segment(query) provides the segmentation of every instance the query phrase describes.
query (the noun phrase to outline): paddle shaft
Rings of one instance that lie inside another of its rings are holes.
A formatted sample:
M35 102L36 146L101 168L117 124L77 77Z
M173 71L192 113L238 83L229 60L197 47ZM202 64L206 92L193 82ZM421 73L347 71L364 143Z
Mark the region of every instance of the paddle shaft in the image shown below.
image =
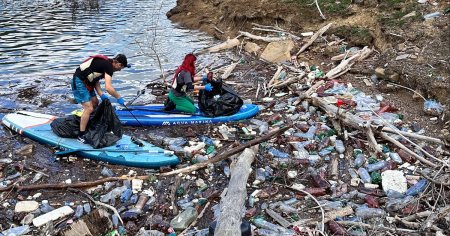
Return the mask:
M70 150L60 151L55 153L55 155L61 155L79 152L83 151L84 152L94 151L103 152L131 152L150 153L162 153L169 152L171 151L160 150L156 151L152 150L134 149L72 149Z

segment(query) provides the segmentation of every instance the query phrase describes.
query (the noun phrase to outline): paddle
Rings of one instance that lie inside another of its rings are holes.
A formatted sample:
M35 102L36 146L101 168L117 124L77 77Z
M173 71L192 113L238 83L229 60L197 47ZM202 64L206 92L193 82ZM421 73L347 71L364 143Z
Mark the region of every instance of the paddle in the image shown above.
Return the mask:
M116 111L149 111L160 112L170 114L176 114L191 115L204 116L201 112L191 113L190 113L179 111L174 110L170 111L166 111L161 108L153 107L144 108L140 107L142 108L133 108L119 109Z
M74 153L82 151L85 152L93 151L104 152L124 152L128 153L128 152L147 153L154 153L152 154L162 153L165 155L173 155L174 153L173 151L163 150L153 150L133 149L92 149L86 148L88 149L79 148L81 149L73 149L61 151L56 152L55 155L62 155Z

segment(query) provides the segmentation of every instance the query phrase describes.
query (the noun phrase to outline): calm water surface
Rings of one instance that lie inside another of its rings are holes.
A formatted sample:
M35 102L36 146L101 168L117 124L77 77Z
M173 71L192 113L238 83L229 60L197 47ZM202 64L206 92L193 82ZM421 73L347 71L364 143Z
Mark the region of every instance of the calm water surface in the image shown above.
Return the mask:
M69 111L78 105L68 104L68 98L72 96L68 84L72 73L81 62L90 55L97 54L104 54L111 57L118 53L124 53L133 67L114 74L114 84L117 90L127 98L131 99L135 93L150 81L159 78L161 71L156 59L155 54L159 55L164 70L173 70L182 60L185 54L204 47L212 43L212 39L202 33L181 28L166 18L165 13L176 5L176 0L135 1L123 0L100 1L98 7L73 6L69 1L20 1L0 0L0 108L29 109L33 107L32 103L22 103L16 100L18 90L32 86L36 87L39 92L36 96L57 101L50 104L48 108L63 111ZM206 56L199 58L199 64L207 64L210 59Z

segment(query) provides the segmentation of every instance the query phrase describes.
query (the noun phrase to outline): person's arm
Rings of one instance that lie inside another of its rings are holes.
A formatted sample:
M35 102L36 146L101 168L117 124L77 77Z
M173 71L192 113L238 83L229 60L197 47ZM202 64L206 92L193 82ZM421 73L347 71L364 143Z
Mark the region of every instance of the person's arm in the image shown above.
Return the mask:
M112 78L109 74L105 73L104 80L105 78L105 88L106 90L109 94L117 99L119 99L121 97L119 93L116 91L112 85Z
M101 89L100 83L98 80L95 85L95 89L97 93L97 95L101 97L103 95L103 91Z

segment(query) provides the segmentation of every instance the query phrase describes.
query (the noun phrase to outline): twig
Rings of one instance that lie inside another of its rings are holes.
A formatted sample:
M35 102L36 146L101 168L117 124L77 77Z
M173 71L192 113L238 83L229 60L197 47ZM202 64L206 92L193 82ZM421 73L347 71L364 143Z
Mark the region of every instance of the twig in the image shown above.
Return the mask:
M395 139L391 137L385 133L384 132L380 132L380 136L390 142L407 152L407 153L411 155L416 159L420 161L425 164L426 164L435 168L439 166L429 161L418 155L405 146L401 143Z
M362 227L371 229L375 230L379 230L394 231L405 232L410 233L414 233L418 231L414 230L399 228L393 228L382 226L378 226L367 224L362 222L346 221L339 221L339 224L346 226L351 226Z
M222 34L224 34L224 32L218 28L219 27L214 26L214 29Z
M319 12L322 19L326 20L326 18L323 14L318 3L318 0L315 0L315 3L317 7Z
M417 173L421 174L424 178L435 184L445 186L450 186L450 182L442 182L438 181L433 178L432 178L423 172L419 170L417 170Z
M325 229L324 227L325 217L324 210L322 206L314 196L307 192L299 189L293 188L289 186L281 184L275 183L276 184L281 186L285 188L291 189L292 190L301 192L305 194L314 200L319 207L320 207L321 211L322 218L321 225L321 232L323 233Z
M308 47L320 36L329 29L332 24L333 23L330 23L323 27L313 35L309 41L304 45L302 47L296 55L297 56L301 53Z
M177 190L181 182L181 178L180 176L176 176L175 179L175 181L174 184L171 186L172 188L170 197L172 208L173 206L172 213L175 217L178 213L178 209L175 203L176 195Z
M239 31L240 34L247 37L252 39L257 40L268 42L275 42L282 41L288 39L285 37L265 37L254 35L250 33L242 31Z
M445 144L442 140L435 138L417 134L415 133L411 133L399 130L396 128L387 127L383 127L382 130L383 131L391 133L394 133L403 135L407 137L418 139L435 143L443 145L445 145Z
M192 227L195 226L198 221L204 214L204 213L209 206L210 204L210 202L207 202L205 206L195 220L184 230L178 235L182 236L186 234L185 233Z
M426 98L425 98L419 93L412 89L405 86L404 86L390 82L389 83L389 84L399 87L409 90L421 97L425 102L426 100Z
M79 192L86 196L87 198L95 204L101 206L102 206L113 211L113 213L117 215L118 218L122 224L123 226L124 224L124 223L117 209L110 205L103 203L99 201L94 200L90 195L83 191L79 189L69 188L68 188L69 190Z

